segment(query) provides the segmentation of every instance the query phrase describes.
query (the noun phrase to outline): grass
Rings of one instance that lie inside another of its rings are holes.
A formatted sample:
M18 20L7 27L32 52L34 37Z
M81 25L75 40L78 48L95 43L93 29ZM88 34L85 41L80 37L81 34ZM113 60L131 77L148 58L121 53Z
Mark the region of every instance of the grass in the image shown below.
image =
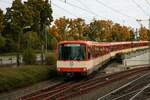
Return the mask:
M27 66L22 66L18 68L0 68L0 92L8 91L18 88L34 84L35 83L49 79L52 77L56 76L56 72L54 66L52 69L50 66L44 65L29 65Z
M12 53L0 53L0 56L14 56L18 53L14 52L10 52Z

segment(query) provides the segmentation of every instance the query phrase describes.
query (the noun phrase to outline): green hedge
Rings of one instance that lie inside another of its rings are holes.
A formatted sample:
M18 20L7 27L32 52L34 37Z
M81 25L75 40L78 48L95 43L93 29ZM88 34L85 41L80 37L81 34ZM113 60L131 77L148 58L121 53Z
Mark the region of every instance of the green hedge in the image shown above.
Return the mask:
M42 81L46 80L52 77L56 76L56 71L48 66L42 65L44 66L35 65L37 66L25 66L18 68L0 68L0 92L8 91L13 89L26 86Z

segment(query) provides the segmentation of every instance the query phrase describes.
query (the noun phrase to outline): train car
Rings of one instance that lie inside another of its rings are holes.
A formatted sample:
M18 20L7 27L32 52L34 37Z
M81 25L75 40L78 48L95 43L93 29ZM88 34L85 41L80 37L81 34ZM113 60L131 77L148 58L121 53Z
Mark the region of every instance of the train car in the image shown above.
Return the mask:
M58 55L57 58L57 70L60 74L61 73L66 76L72 77L76 75L83 74L87 74L88 68L89 67L87 63L88 63L88 59L90 59L87 57L92 55L89 53L88 52L88 47L90 47L93 42L87 41L63 41L58 44L57 55Z
M101 42L83 41L79 40L77 41L63 41L58 44L57 49L57 71L67 77L74 77L80 75L88 75L97 70L105 63L108 61L117 54L123 52L135 51L133 50L148 48L148 43L147 41L143 41L125 42Z

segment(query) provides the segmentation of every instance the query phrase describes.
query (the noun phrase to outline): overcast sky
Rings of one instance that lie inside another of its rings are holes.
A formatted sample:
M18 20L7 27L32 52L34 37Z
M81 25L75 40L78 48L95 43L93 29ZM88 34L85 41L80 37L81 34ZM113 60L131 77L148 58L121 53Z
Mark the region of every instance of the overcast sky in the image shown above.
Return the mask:
M137 19L139 19L146 20L141 22L144 26L148 27L148 19L150 15L150 0L66 0L66 3L65 0L51 0L52 4L53 14L54 19L64 16L68 18L75 18L79 17L85 19L85 20L87 23L91 22L93 18L100 19L107 19L111 20L116 23L120 23L121 24L130 26L135 28L138 27L139 27L139 25L136 20ZM0 0L0 8L5 11L6 8L11 6L13 0Z

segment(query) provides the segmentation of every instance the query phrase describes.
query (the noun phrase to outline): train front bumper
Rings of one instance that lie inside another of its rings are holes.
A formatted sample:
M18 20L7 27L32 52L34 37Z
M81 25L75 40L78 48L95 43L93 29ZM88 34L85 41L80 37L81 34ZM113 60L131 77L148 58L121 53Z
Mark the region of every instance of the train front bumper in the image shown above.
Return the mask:
M87 68L83 67L82 68L78 67L74 68L62 67L60 67L56 69L58 70L56 71L61 72L87 72Z

